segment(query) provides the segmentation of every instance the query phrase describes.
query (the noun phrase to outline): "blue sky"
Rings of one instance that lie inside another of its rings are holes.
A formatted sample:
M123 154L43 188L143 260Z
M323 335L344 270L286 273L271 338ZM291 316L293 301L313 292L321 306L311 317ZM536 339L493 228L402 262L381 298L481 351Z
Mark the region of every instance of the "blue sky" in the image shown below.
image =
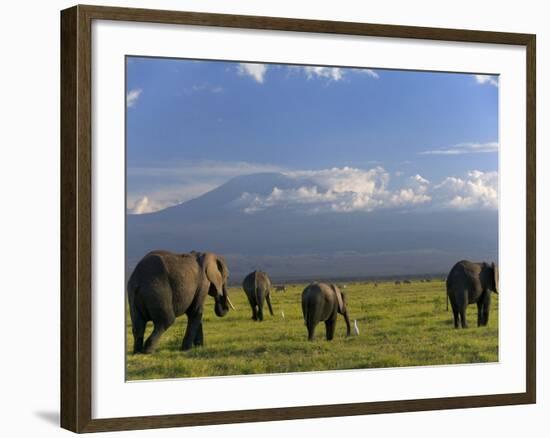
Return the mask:
M495 208L498 179L498 77L467 74L325 67L312 67L131 57L127 59L127 133L128 211L136 213L149 212L193 198L241 174L275 171L301 177L307 174L317 183L316 190L321 193L358 193L370 197L368 205L373 208L374 193L371 188L355 189L353 185L372 181L386 192L378 204L396 207L388 199L404 190L412 190L413 198L422 193L424 201L418 201L418 205L431 205L437 200L441 206L466 208Z

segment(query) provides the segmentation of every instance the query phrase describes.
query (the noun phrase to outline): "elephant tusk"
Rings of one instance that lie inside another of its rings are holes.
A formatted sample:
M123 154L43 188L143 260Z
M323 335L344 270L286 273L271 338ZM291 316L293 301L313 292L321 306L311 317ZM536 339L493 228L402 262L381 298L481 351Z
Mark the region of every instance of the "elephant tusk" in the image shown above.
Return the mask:
M229 298L228 294L227 296L226 294L226 299L230 307L234 310L236 310L236 309Z

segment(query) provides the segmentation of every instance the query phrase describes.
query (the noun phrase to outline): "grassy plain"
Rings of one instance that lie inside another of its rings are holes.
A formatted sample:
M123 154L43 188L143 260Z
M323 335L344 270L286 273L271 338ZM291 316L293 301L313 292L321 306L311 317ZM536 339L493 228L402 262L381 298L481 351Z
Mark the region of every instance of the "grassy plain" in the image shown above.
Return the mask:
M326 342L323 322L317 326L316 339L308 343L301 310L301 293L305 284L287 285L287 292L271 292L275 316L271 317L265 305L263 323L251 320L251 311L243 291L238 287L229 288L229 293L236 309L222 318L215 317L212 299L208 296L203 321L205 346L185 352L179 351L186 324L186 316L181 316L163 336L156 352L151 355L133 355L131 351L133 344L132 330L129 314L127 318L127 380L276 373L331 370L491 362L498 362L498 296L493 293L489 326L477 328L477 309L474 304L468 307L469 330L455 330L452 323L452 311L446 311L445 285L443 281L436 280L429 282L413 281L409 284L395 285L393 281L379 282L376 288L372 282L351 282L345 289L351 321L356 320L360 331L358 336L345 337L345 322L339 315L334 341ZM146 337L152 331L152 323L148 323Z

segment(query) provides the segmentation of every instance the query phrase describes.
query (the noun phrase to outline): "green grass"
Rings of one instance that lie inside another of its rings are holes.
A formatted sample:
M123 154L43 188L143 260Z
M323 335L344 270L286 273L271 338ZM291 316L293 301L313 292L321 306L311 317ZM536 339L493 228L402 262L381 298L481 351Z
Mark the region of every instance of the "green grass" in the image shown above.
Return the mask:
M251 320L251 310L242 289L235 287L228 289L237 311L231 311L223 318L216 317L213 310L213 300L208 296L203 320L205 346L185 352L179 351L186 324L186 317L182 315L162 337L157 351L151 355L132 355L133 340L130 320L127 316L127 379L129 380L310 371L490 362L498 362L498 296L493 294L489 326L477 328L477 307L471 304L468 309L469 330L455 330L452 323L452 312L445 310L445 286L442 281L414 282L395 286L392 282L381 282L376 289L372 283L348 283L345 291L351 320L357 319L361 335L345 338L345 322L339 314L335 339L330 342L326 342L324 323L317 325L315 341L309 343L301 311L301 293L305 284L288 285L285 293L271 292L275 316L271 317L265 305L263 323ZM152 331L152 323L148 323L146 336Z

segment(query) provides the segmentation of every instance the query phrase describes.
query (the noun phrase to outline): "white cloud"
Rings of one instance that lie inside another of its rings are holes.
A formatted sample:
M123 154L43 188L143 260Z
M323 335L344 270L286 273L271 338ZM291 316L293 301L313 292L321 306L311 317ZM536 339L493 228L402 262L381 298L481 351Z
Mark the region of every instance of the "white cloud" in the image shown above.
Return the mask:
M353 70L357 73L365 74L373 78L377 79L379 78L379 74L375 71L371 69L355 69Z
M312 213L331 211L335 212L372 211L385 208L391 208L466 209L494 209L498 207L497 193L498 177L497 172L470 171L465 177L447 177L441 183L434 185L427 179L417 174L406 179L397 187L392 187L389 174L381 166L368 170L347 167L308 171L285 172L287 176L296 179L296 188L283 189L276 187L266 196L245 192L236 203L245 212L250 214L273 207L282 208L303 208L303 212Z
M433 150L424 151L419 154L423 155L459 155L464 154L483 153L487 153L498 152L498 142L488 142L486 143L461 143L450 147Z
M387 187L391 176L381 166L368 170L347 167L308 171L301 171L285 172L287 176L297 180L298 188L282 189L275 187L269 195L263 197L253 193L244 193L238 202L244 206L243 211L251 213L275 206L290 207L302 204L307 205L307 212L332 211L337 212L370 211L380 208L411 206L428 202L432 199L427 192L427 180L418 175L409 179L404 187L393 191Z
M149 213L163 209L171 205L172 204L168 204L151 200L147 196L143 196L142 198L138 199L133 202L129 202L129 205L127 205L127 212L130 214L142 214Z
M288 170L275 165L241 162L191 161L163 166L143 168L132 167L128 169L129 188L127 211L133 214L141 214L155 211L193 199L221 185L236 176L278 171L296 182L286 187L274 187L266 194L255 193L253 186L234 201L234 206L249 214L272 208L297 208L307 213L371 211L390 208L403 209L498 209L498 172L469 171L466 175L445 177L440 183L433 183L418 173L407 177L403 175L392 180L392 175L379 165L368 170L349 167L314 170Z
M312 79L316 77L325 78L334 81L338 81L342 79L344 74L342 69L337 67L308 66L302 67L307 79Z
M343 80L346 75L350 72L360 74L364 74L372 78L378 79L379 77L378 73L371 69L349 68L351 69L336 67L312 66L305 66L300 68L306 75L307 79L322 78L326 79L330 81L339 81Z
M475 170L468 173L466 178L448 177L442 182L435 186L434 190L439 201L445 206L456 209L498 209L498 172L483 172Z
M335 82L343 80L348 73L354 73L366 75L371 78L378 79L379 75L375 70L363 68L349 68L318 66L295 66L291 65L286 67L288 74L296 73L305 75L308 80L315 79L324 79ZM239 63L237 67L237 71L239 75L249 76L259 83L264 83L266 73L269 65L256 63ZM283 67L276 64L273 68L278 69Z
M267 65L263 64L249 63L238 63L237 70L240 75L247 75L253 78L256 82L260 83L264 83L264 77L266 73L267 69Z
M244 204L243 212L252 213L277 205L286 205L284 206L303 204L324 204L328 202L336 200L336 195L331 192L320 192L317 186L303 186L296 189L287 189L285 190L274 187L272 191L268 196L264 197L254 194L246 192L242 194L239 200L237 200L237 204Z
M488 84L497 87L499 86L498 77L499 76L487 75L474 75L474 77L477 83L482 85L484 84Z
M420 185L425 185L429 184L429 181L418 174L417 174L410 178L412 179L412 180Z
M127 108L134 107L142 92L142 89L132 89L127 93L126 98L126 104Z

